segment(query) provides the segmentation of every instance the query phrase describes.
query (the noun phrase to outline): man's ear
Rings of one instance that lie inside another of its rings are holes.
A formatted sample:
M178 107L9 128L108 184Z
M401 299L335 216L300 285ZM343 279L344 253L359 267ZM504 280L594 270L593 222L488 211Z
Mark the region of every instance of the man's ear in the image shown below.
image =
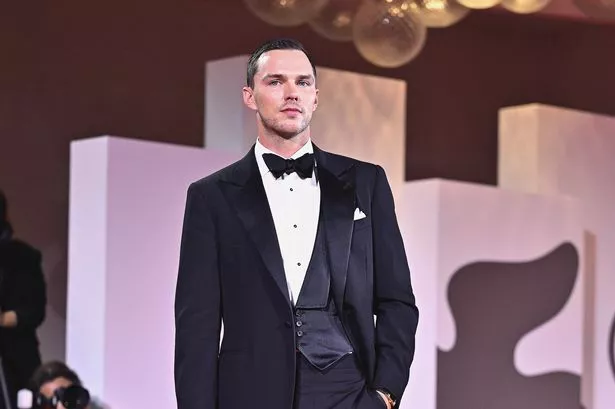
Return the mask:
M314 112L317 108L318 104L318 97L319 91L317 88L316 90L314 104L313 110Z
M253 110L257 110L256 104L254 96L254 92L252 88L248 87L243 87L242 91L243 93L243 100L245 105L249 108Z

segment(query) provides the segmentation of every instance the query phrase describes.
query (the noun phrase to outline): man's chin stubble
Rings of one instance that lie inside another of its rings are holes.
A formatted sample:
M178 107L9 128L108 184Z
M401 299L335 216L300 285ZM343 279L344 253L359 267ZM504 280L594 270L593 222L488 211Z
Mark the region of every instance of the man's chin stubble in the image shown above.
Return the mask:
M274 134L285 140L290 140L294 138L304 132L307 128L308 127L303 127L297 130L293 131L285 131L285 130L274 127L267 127L269 126L265 127L273 134Z

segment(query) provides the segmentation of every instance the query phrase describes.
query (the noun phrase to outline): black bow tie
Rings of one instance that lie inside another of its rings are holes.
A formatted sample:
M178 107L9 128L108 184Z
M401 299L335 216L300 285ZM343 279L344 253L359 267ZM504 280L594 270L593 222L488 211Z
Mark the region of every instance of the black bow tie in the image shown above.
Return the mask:
M284 174L289 174L296 172L301 179L310 178L312 175L314 168L314 154L307 153L296 159L285 159L274 154L266 153L262 155L267 166L275 178L277 179Z

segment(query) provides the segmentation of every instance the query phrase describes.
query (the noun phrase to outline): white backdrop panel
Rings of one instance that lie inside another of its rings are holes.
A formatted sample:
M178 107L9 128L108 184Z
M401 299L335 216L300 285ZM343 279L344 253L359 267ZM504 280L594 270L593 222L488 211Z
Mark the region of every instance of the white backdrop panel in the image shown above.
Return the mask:
M592 288L588 289L588 303L585 307L589 314L585 331L587 356L583 378L585 391L584 402L589 409L612 409L615 401L615 374L610 366L609 351L615 350L615 345L609 345L609 329L615 315L615 216L613 209L615 197L615 118L562 108L534 104L525 106L507 108L500 111L499 180L502 187L523 191L566 196L578 198L583 207L584 224L595 247L588 264L593 266Z
M437 180L406 183L403 189L403 205L397 209L405 242L418 304L421 314L417 338L417 351L410 381L401 407L405 409L435 409L437 349L450 350L456 343L456 325L452 317L448 299L448 286L454 273L467 264L479 261L514 262L529 261L540 257L563 242L571 242L577 247L582 267L583 233L577 201L571 199L545 197L472 184ZM520 341L515 350L515 363L518 370L526 375L552 371L564 371L580 375L582 367L582 336L573 336L582 332L583 318L583 271L580 267L571 296L562 310L552 319L528 334ZM562 343L562 334L568 335Z
M186 193L189 183L207 175L238 159L237 154L111 137L102 137L73 142L71 152L71 187L67 345L67 362L74 367L91 390L113 409L154 408L174 408L173 366L174 332L173 303L179 256L179 249Z

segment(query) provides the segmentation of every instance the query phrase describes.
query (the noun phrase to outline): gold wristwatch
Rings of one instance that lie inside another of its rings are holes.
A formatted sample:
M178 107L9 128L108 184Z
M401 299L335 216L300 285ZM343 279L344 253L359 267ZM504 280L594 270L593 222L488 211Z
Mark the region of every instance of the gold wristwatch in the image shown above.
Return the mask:
M386 399L388 404L391 408L394 408L396 404L396 402L392 395L392 394L387 391L382 389L378 389L378 391L382 393Z

